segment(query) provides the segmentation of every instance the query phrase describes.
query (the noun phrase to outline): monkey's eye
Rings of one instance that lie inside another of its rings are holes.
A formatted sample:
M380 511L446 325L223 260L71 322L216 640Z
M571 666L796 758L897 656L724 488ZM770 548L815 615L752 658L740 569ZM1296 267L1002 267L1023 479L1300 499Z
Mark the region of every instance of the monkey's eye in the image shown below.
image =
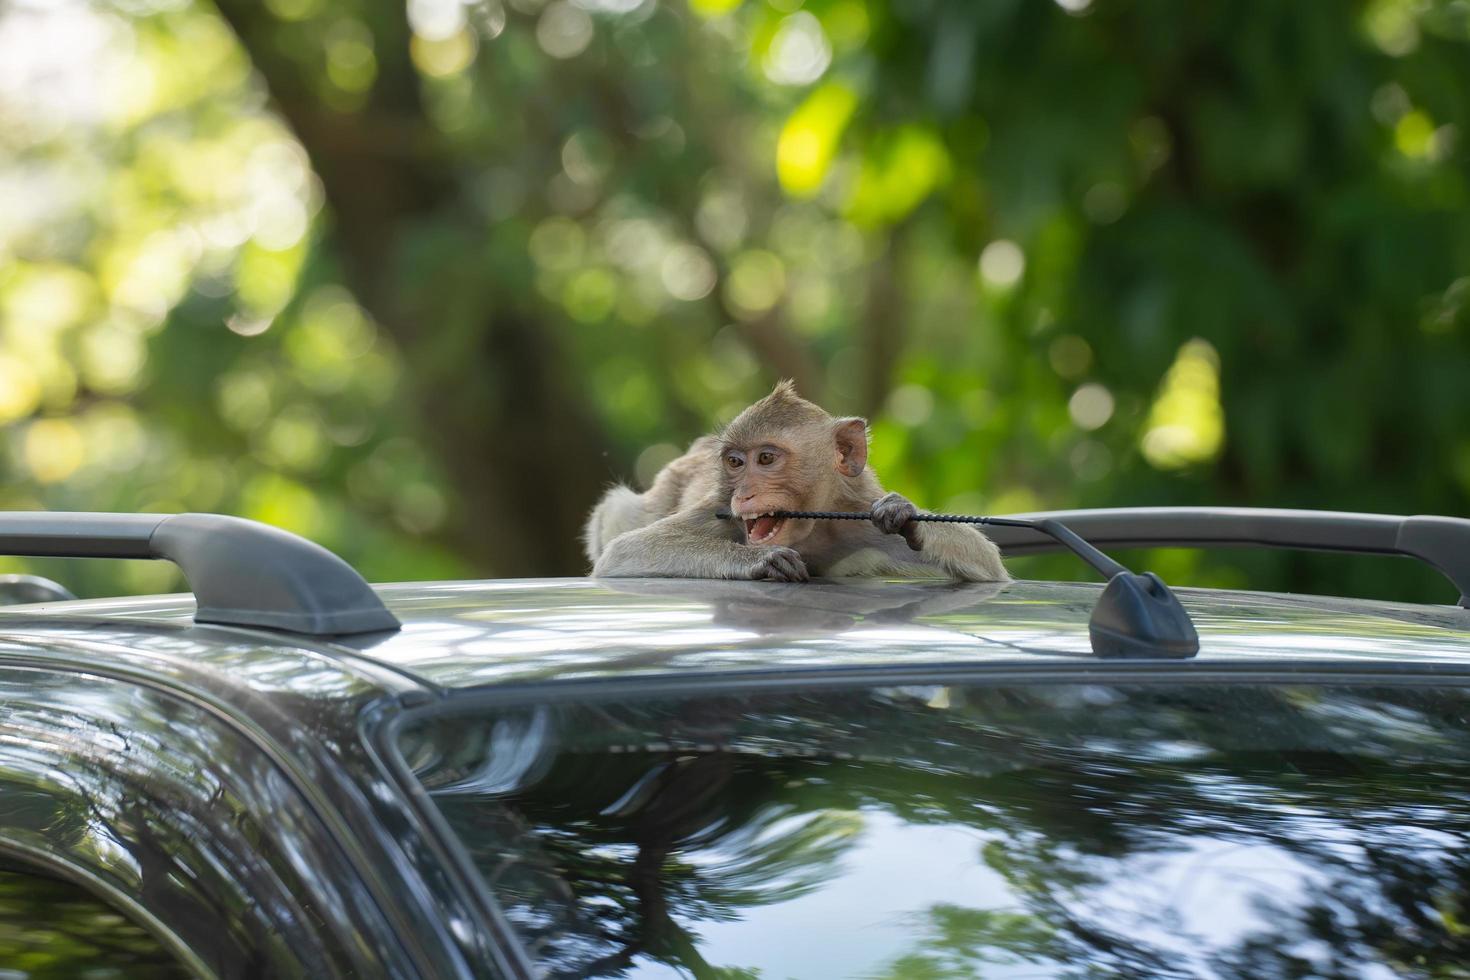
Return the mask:
M737 469L743 465L744 461L741 457L732 454L726 457L726 463L729 468L733 469Z
M769 451L761 451L758 456L758 461L759 465L768 466L775 462L775 454Z

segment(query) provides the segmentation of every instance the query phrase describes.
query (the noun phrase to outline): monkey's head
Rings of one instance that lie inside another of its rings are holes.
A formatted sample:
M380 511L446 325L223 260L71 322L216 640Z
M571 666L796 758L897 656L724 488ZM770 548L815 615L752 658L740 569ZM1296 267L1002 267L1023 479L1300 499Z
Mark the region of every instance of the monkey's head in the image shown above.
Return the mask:
M818 406L800 397L791 381L781 381L769 395L744 410L721 433L720 473L732 513L740 520L748 544L796 546L811 533L814 520L769 517L776 510L830 510L836 501L853 496L843 491L863 473L867 457L867 423L862 418L834 418Z

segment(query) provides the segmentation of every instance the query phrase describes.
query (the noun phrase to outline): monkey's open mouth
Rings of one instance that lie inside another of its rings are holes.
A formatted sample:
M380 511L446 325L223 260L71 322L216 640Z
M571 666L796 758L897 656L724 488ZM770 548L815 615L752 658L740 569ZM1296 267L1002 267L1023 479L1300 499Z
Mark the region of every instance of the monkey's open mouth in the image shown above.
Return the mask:
M774 517L770 515L760 515L753 518L745 518L744 523L748 542L752 544L759 544L770 540L776 535L787 519Z

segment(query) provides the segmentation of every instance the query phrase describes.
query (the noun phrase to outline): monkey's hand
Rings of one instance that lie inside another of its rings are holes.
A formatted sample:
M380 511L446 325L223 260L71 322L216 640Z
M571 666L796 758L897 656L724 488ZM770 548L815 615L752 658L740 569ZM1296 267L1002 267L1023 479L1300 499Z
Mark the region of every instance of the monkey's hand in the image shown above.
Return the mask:
M871 511L871 521L882 533L902 535L909 547L917 552L923 548L920 536L920 524L913 519L919 514L917 508L901 494L890 492L873 504Z
M763 580L793 582L806 582L810 576L802 558L796 550L787 547L773 546L760 550L746 577L753 580Z

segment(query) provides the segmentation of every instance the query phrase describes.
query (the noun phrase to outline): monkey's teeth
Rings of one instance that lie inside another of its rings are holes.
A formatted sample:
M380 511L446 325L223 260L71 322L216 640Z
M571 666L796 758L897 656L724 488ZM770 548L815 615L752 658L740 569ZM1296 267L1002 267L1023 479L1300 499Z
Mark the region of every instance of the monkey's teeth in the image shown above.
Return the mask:
M772 513L762 513L751 517L747 517L744 521L748 542L754 544L764 543L772 539L784 524L784 519L775 517ZM757 529L763 520L769 523L764 533L758 533Z

